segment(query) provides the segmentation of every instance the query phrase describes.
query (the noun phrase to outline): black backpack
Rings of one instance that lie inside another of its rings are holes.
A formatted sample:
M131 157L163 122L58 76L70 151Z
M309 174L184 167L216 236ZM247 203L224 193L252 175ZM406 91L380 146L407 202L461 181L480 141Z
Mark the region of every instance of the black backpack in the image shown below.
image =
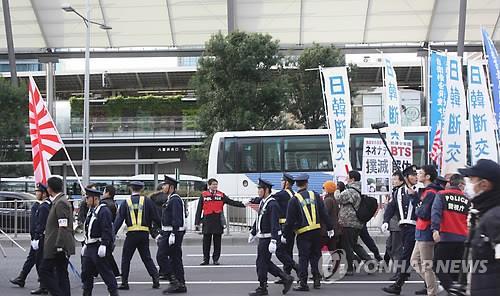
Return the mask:
M363 224L367 223L371 219L372 219L376 212L378 208L378 202L376 198L362 194L361 193L361 192L356 189L352 187L349 188L353 189L360 194L361 198L359 206L357 211L353 204L351 204L351 205L354 210L359 221Z

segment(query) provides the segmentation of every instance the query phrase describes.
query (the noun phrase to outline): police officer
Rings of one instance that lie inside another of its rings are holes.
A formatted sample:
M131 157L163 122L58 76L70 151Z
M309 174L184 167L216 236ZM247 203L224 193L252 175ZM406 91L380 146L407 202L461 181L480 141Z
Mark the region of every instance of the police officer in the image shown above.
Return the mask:
M399 257L401 261L397 265L397 276L395 282L389 286L381 289L386 293L399 295L404 284L410 276L409 269L411 256L415 245L415 235L416 215L415 210L418 197L416 192L417 176L416 166L412 165L404 169L402 173L404 177L404 185L400 187L393 193L393 197L390 203L388 204L384 214L384 222L382 225L382 232L387 231L389 222L393 216L397 216L399 223L401 239L401 247Z
M280 208L280 214L279 223L282 228L284 227L286 221L286 217L289 200L293 197L295 193L292 189L294 182L293 175L284 172L281 182L281 186L282 190L274 194L273 196L276 200ZM289 240L284 244L279 240L277 245L276 256L283 264L283 270L290 276L292 268L298 274L298 265L293 259L293 250L295 239L295 235L296 234L292 233ZM275 282L277 284L283 284L281 279ZM284 229L280 230L284 231Z
M123 246L121 267L122 273L122 282L118 289L123 290L129 290L128 280L130 268L130 262L136 249L137 249L144 264L149 274L152 278L154 290L160 287L158 271L151 257L149 246L149 232L153 222L160 223L154 203L148 198L140 195L145 183L139 181L131 181L130 186L132 192L131 197L127 198L125 202L120 205L116 219L114 223L114 227L115 235L125 220L127 227L126 239Z
M218 181L212 178L207 181L208 186L208 190L202 192L201 196L198 203L195 219L195 224L197 227L201 223L203 223L202 229L203 237L203 253L204 259L200 265L208 265L209 263L210 251L212 239L213 239L214 247L213 256L212 256L214 265L220 265L219 261L221 250L221 239L223 232L222 216L225 203L236 207L246 207L242 202L232 200L222 192L218 190Z
M185 215L186 213L183 200L176 192L178 181L165 175L165 186L168 198L163 207L162 216L162 228L160 236L158 239L159 251L158 257L163 261L170 260L171 268L170 287L163 291L164 294L175 293L186 293L187 289L185 283L183 262L182 259L182 244L185 231Z
M274 197L271 193L272 183L266 180L259 179L258 192L261 199L257 219L254 223L249 238L249 243L252 243L256 237L259 238L256 263L258 278L260 285L254 292L249 293L250 296L268 295L267 286L267 272L273 275L281 278L284 288L282 292L285 294L289 291L293 282L293 278L284 272L271 261L272 255L277 249L277 243L280 238L281 232L279 221L281 215L281 211L279 205Z
M46 186L38 182L35 189L35 193L37 200L31 207L30 227L31 245L30 251L19 275L15 279L11 279L10 282L20 287L24 287L26 278L32 268L36 265L37 271L43 258L43 238L48 212L50 209L50 202L47 195ZM40 287L36 290L31 291L31 294L48 294L47 289ZM42 205L45 205L43 210L39 213L38 211Z
M170 260L167 255L167 257L161 258L162 254L161 250L159 247L159 242L161 231L161 223L159 224L154 223L151 232L152 236L156 238L158 246L156 257L157 262L159 267L159 272L160 280L171 280L171 265ZM157 188L157 192L154 192L150 197L154 203L156 207L158 213L158 217L162 217L163 206L168 199L168 184L162 181Z
M105 204L110 211L112 216L112 221L115 221L117 213L117 207L114 198L116 192L116 188L112 185L107 185L104 190L102 197L101 202ZM117 264L114 258L113 253L115 245L114 242L114 230L113 233L113 241L110 250L106 253L106 257L112 269L115 276L120 276L120 272Z
M296 291L309 291L309 287L307 283L308 273L308 267L310 263L314 283L313 287L319 290L321 277L318 264L321 257L321 224L324 223L326 227L328 237L332 238L334 235L333 225L329 218L323 203L318 193L308 190L308 182L309 176L306 174L301 174L294 179L299 190L290 201L288 207L288 211L286 216L285 231L283 241L285 244L291 239L293 230L297 235L297 245L299 253L299 285L293 289Z
M89 210L84 224L84 230L85 238L84 245L81 250L82 262L82 272L81 277L83 285L83 296L91 296L94 283L94 275L99 274L106 285L110 296L116 296L118 295L116 278L107 258L107 253L111 252L113 243L113 223L111 211L104 200L98 200L101 194L98 190L86 188L86 201Z
M465 188L465 194L472 202L474 209L479 212L477 213L478 220L475 228L471 229L472 240L471 241L473 266L483 265L483 268L473 268L471 276L470 296L479 296L500 295L500 187L500 165L490 160L480 159L474 166L458 170L461 174L467 177Z

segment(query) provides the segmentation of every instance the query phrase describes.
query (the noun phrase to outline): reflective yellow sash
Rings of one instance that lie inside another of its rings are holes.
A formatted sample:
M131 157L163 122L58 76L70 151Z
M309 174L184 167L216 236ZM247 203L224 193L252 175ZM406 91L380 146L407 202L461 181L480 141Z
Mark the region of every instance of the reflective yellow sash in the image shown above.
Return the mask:
M142 226L142 217L144 205L144 196L140 196L139 203L140 204L133 204L131 198L127 198L127 202L130 214L132 226L127 227L128 232L129 231L149 231L149 227L145 226ZM136 220L135 212L136 208L138 211L138 215Z
M310 202L311 208L311 212L308 211L307 204L308 204L300 193L296 193L295 196L299 201L302 205L302 208L307 221L308 225L300 228L295 231L296 234L301 234L305 232L313 230L318 229L321 227L319 223L316 223L316 214L315 195L313 191L309 191Z

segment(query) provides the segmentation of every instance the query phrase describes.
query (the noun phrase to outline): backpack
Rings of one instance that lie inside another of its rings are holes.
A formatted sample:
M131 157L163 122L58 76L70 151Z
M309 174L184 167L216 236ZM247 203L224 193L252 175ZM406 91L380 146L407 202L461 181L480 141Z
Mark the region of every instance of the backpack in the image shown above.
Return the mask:
M359 221L363 224L367 223L375 214L378 208L378 202L376 198L362 194L361 193L361 192L354 188L350 187L352 189L353 189L360 194L361 198L358 209L357 211L352 203L351 205L354 210Z

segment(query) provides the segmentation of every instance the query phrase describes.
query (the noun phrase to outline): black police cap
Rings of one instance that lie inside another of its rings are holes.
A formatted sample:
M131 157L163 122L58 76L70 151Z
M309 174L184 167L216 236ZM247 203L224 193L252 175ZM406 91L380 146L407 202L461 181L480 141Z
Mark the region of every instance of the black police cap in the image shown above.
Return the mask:
M438 176L435 181L438 184L443 186L447 184L448 182L448 181L445 177L441 176Z
M458 170L461 175L468 177L478 177L482 179L485 179L494 183L498 184L500 181L500 165L492 160L485 159L481 159L473 166L469 167Z
M99 197L101 196L101 192L99 190L91 188L86 188L85 190L87 198L88 197Z
M307 174L301 174L299 175L293 179L297 182L304 181L308 181L309 177L309 175Z
M258 188L267 188L271 189L273 185L272 184L270 181L263 179L259 178L258 183Z
M35 191L46 192L47 192L47 186L41 183L37 183L36 186Z
M172 185L176 185L180 182L179 181L175 179L168 176L169 175L164 175L164 183L167 184Z
M131 181L129 184L129 186L140 187L141 187L141 188L145 186L144 183L145 182L139 181Z
M410 175L416 175L417 173L417 166L415 165L411 165L407 167L403 170L402 174L406 177Z
M288 173L284 173L283 176L283 180L287 181L291 183L295 182L294 181L294 176Z

